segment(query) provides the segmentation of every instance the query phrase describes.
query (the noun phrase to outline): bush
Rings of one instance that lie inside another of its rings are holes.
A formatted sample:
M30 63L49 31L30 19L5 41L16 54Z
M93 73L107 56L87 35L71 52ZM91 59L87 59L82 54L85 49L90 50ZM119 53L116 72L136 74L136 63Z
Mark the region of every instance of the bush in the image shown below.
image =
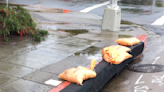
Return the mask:
M23 9L23 7L21 6L15 6L9 7L11 6L6 7L6 5L0 5L0 36L4 41L8 41L7 35L10 35L11 33L15 33L15 32L21 36L24 34L27 34L32 35L36 33L35 31L37 31L36 27L37 25L38 24L34 22L31 16L27 10ZM45 32L41 33L41 34L45 34L43 33Z
M43 39L44 40L44 38L41 37L47 35L48 35L48 31L41 29L36 29L38 30L34 32L36 33L31 36L33 36L35 41L41 41Z

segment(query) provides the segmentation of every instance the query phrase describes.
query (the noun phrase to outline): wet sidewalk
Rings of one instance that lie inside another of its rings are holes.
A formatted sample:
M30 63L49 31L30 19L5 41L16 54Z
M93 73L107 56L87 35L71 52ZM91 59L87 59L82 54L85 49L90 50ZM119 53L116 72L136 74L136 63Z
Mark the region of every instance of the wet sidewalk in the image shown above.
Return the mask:
M14 35L9 37L10 41L7 43L1 42L0 45L0 92L46 92L50 90L56 86L54 86L45 84L46 81L51 79L58 80L58 74L59 74L66 69L73 67L82 66L89 67L90 61L95 58L97 61L101 61L101 48L115 44L114 40L119 39L117 38L136 36L140 34L145 34L147 35L152 34L155 36L150 36L156 38L157 36L149 31L144 29L140 26L134 24L130 25L124 24L121 25L121 30L118 32L101 32L101 18L96 15L87 13L72 12L68 13L55 12L41 12L41 9L38 13L37 9L36 11L30 11L30 13L38 24L38 28L46 29L49 31L49 35L45 37L45 41L37 42L32 41L32 39L26 35L21 37ZM127 90L123 92L128 92Z

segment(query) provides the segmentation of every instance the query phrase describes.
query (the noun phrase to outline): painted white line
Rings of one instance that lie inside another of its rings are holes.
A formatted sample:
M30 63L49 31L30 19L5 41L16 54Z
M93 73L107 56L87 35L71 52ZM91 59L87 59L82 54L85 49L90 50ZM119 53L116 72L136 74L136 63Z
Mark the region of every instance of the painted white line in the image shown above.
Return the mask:
M86 13L92 10L106 5L110 3L111 2L107 1L105 2L104 2L100 4L94 5L90 7L84 9L79 12L81 12Z
M152 64L155 64L156 62L160 57L159 55L158 58L157 56Z
M45 84L52 85L52 86L56 86L62 83L62 81L60 81L51 79L47 81L46 80Z
M140 82L140 81L143 76L144 75L140 75L140 76L136 82L135 83L135 84L139 84L144 83L144 81Z
M164 14L163 16L159 18L153 23L150 25L164 25Z

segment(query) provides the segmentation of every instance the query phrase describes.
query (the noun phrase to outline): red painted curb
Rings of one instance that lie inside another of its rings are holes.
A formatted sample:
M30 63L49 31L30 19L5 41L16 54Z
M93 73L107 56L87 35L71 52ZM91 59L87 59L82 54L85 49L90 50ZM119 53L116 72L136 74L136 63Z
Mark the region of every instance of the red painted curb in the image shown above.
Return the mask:
M143 42L144 42L144 48L143 52L144 52L147 46L147 35L138 35L137 38Z
M49 91L47 92L59 92L66 87L71 84L71 82L65 81L63 82L56 87L52 89Z
M144 53L147 46L147 35L138 35L137 38L143 42L144 42L144 49L142 53ZM140 53L140 55L135 58L139 58L141 55Z
M138 35L137 38L143 42L144 42L144 45L146 48L147 44L147 35Z
M58 10L62 10L64 14L65 13L76 12L76 11L64 9L54 8L50 7L46 7L35 5L31 5L21 4L13 3L9 3L7 4L14 5L19 5L24 6L28 6L36 8L49 9ZM6 4L6 2L2 1L0 1L1 4Z
M70 13L70 10L67 10L63 9L63 13Z

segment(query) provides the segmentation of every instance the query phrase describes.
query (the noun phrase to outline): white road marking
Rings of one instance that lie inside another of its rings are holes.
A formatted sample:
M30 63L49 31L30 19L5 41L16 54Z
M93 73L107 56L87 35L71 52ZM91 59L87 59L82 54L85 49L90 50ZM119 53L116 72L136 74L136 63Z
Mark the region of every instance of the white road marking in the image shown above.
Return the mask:
M159 55L158 58L157 56L152 64L155 64L156 62L160 57Z
M96 8L98 8L106 5L110 3L111 2L107 1L100 4L97 4L90 7L84 9L79 12L81 12L86 13Z
M159 18L154 22L150 25L164 25L164 14L163 16Z
M52 85L52 86L56 86L62 83L62 81L54 80L55 79L51 79L47 81L46 80L45 84Z
M140 76L136 82L134 83L137 84L146 83L144 81L140 82L140 81L143 76L144 75L140 75Z
M152 83L156 83L160 86L162 86L164 83L163 84L164 80L164 75L162 76L152 76L156 79L152 79Z

